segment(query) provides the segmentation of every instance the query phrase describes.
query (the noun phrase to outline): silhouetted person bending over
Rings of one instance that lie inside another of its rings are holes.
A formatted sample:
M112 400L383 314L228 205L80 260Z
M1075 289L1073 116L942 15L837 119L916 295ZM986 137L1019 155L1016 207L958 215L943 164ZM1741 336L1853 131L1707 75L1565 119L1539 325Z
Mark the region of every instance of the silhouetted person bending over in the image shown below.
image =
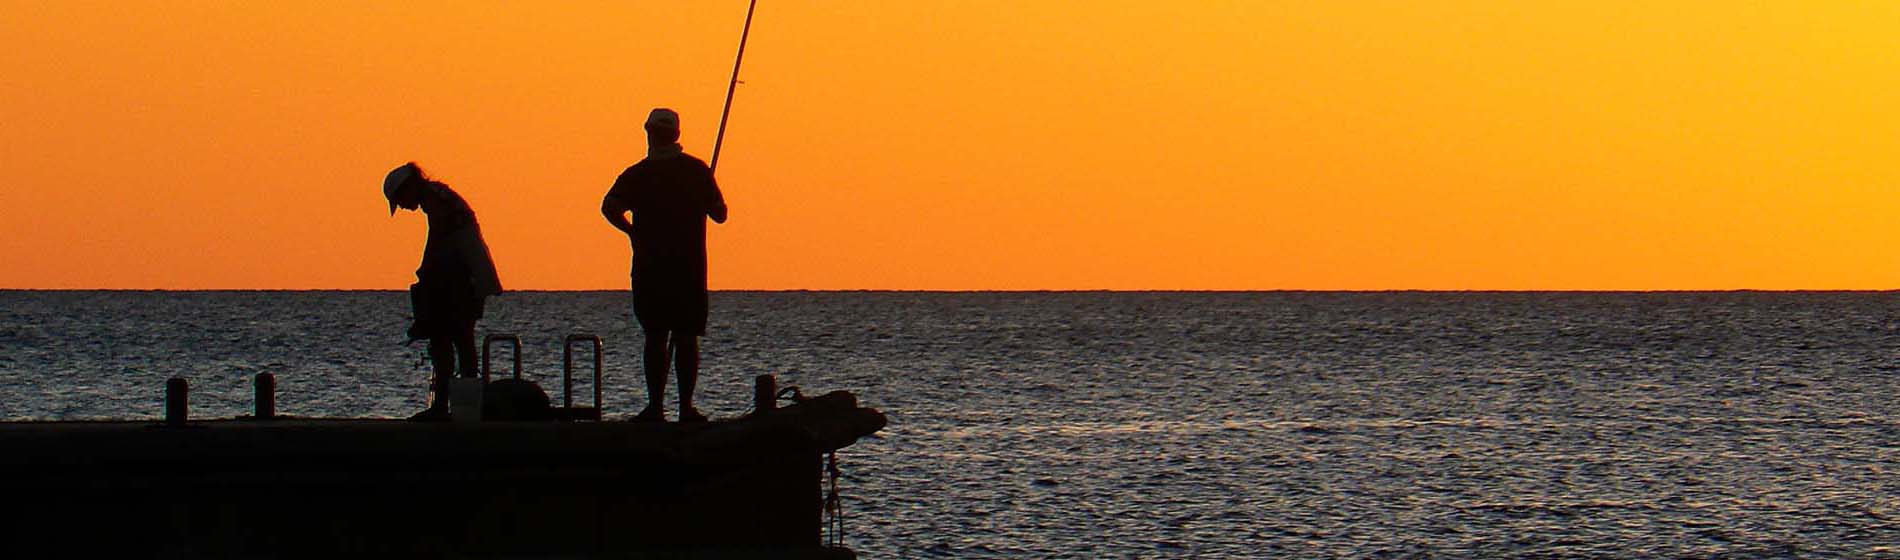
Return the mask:
M648 395L648 406L633 419L639 421L664 421L664 394L670 361L679 377L678 393L681 423L707 420L692 405L699 364L698 337L704 336L708 310L706 236L706 217L722 224L727 218L727 206L707 164L683 152L679 142L679 116L668 108L653 109L645 124L649 147L647 157L624 171L602 201L602 212L610 224L630 236L633 252L631 280L635 316L645 335L644 364Z
M397 208L422 211L428 218L428 233L420 267L416 270L417 282L410 287L415 321L407 332L410 340L427 339L434 373L431 385L435 395L430 407L410 418L421 422L448 419L448 380L457 373L466 378L479 377L474 340L474 325L483 316L486 298L502 291L498 276L474 214L465 200L443 183L427 177L413 161L394 169L386 177L383 188L392 215Z

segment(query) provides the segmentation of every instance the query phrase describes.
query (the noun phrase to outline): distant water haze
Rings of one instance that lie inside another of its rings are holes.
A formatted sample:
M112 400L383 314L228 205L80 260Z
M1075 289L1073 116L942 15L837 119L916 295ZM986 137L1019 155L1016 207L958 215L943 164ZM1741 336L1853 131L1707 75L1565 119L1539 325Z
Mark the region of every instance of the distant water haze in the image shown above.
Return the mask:
M1889 293L942 293L716 292L699 397L703 411L728 419L749 409L751 376L769 372L810 392L847 388L891 416L887 430L842 451L848 543L869 558L1197 557L1739 557L1866 558L1899 555L1900 383L1895 383L1896 295ZM227 417L248 411L253 374L276 373L279 411L292 415L401 417L421 407L426 372L416 367L421 348L400 346L407 300L398 292L0 292L0 419L158 418L165 377L190 379L196 416ZM629 416L643 398L624 292L527 293L496 298L481 330L523 335L527 376L557 390L562 335L588 331L606 337L608 416Z

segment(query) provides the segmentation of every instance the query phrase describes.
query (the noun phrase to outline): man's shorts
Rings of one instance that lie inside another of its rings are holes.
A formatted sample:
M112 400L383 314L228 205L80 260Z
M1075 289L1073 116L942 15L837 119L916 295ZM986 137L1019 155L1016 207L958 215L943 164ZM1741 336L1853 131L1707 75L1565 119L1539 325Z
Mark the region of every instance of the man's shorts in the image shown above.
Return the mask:
M648 278L634 277L632 284L635 316L644 331L665 331L696 336L704 336L708 313L708 295L702 281L688 278L668 278L648 274Z

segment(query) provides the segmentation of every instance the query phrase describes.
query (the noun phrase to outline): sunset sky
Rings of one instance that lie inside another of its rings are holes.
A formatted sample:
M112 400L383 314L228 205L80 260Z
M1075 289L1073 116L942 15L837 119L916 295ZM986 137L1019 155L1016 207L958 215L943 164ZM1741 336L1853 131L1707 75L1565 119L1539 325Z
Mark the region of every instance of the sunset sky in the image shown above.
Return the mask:
M733 218L710 229L713 289L1894 289L1900 281L1900 2L1419 1L852 2L760 0L718 172ZM403 289L412 281L426 226L420 214L387 215L379 184L390 168L413 159L471 200L509 289L625 289L630 247L596 210L613 177L645 153L641 121L657 105L681 112L687 151L709 158L746 1L676 2L3 2L0 54L0 288L265 289Z

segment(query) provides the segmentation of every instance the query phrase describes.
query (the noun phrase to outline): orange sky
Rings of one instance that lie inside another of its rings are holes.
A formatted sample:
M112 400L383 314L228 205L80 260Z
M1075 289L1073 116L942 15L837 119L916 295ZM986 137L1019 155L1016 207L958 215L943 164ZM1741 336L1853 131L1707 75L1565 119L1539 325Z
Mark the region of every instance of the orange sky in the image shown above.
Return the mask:
M1900 287L1900 170L1900 4L1881 2L1014 2L850 2L761 0L719 171L733 220L712 228L712 287L719 289L1758 289ZM418 214L387 216L379 181L390 168L412 158L463 193L476 208L510 289L624 289L629 247L597 214L598 200L618 172L644 154L641 120L654 105L679 109L688 151L708 157L746 2L491 2L4 2L0 50L0 288L403 288L411 281L426 226Z

